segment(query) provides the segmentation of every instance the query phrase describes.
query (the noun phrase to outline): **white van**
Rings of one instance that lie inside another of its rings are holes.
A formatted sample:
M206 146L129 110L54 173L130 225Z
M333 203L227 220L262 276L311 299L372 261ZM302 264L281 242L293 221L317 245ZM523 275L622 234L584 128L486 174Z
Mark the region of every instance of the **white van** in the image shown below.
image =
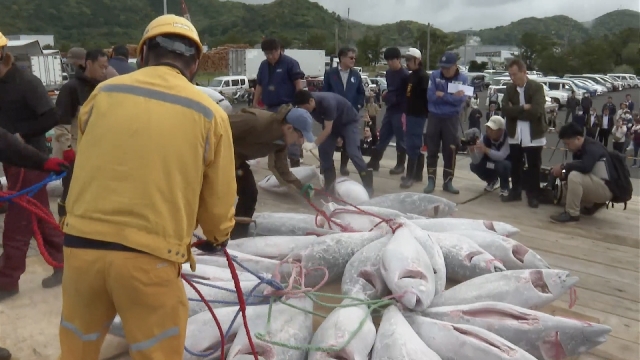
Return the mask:
M569 96L573 92L575 92L577 98L582 98L584 94L584 91L576 86L571 82L567 80L556 78L535 78L535 81L544 84L552 91L561 91L566 92Z
M489 94L495 89L498 94L498 102L501 103L504 95L506 91L506 84L501 86L491 86L487 89ZM546 102L545 107L545 112L549 112L553 110L557 110L558 104L553 101L547 94L547 90L545 87L545 98ZM489 97L487 95L485 105L489 108Z
M640 82L636 77L635 75L627 74L608 74L608 76L618 80L625 84L626 88L636 88L640 87Z
M545 96L550 98L551 102L557 104L559 110L562 106L566 105L567 100L570 94L562 90L550 90L546 83L539 81L541 78L533 78L533 80L540 82L543 86L545 90ZM504 86L509 83L512 83L511 79L505 80L500 84Z
M248 78L245 76L224 76L220 77L217 77L211 80L208 87L213 89L225 96L232 96L238 90L247 90L249 87Z

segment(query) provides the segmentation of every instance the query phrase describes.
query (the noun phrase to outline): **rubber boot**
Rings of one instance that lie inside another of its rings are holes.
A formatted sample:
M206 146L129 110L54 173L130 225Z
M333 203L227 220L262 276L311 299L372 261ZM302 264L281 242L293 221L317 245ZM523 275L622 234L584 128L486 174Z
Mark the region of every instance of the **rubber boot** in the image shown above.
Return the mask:
M452 194L458 194L460 193L458 189L454 187L452 183L453 177L453 173L449 170L443 170L444 176L443 190Z
M335 168L331 168L333 169L325 169L323 174L324 178L324 190L328 193L332 195L334 194L334 187L336 179L336 173Z
M300 159L289 159L290 168L293 168L300 167L300 163L301 163Z
M436 174L437 170L438 169L435 168L431 169L427 169L428 180L428 184L427 185L422 191L426 194L431 194L435 190L436 182Z
M347 152L343 149L341 152L340 170L340 174L343 176L349 176L350 173L347 167L347 165L349 161L349 157Z
M234 240L249 237L250 227L250 223L248 224L236 222L233 229L232 230L230 236L230 240Z
M52 275L48 277L43 279L41 283L42 287L46 289L56 287L62 284L63 270L64 269L54 269L54 271Z
M12 354L10 353L8 349L0 347L0 360L9 360L12 358Z
M414 159L409 158L407 162L407 164L406 175L402 177L402 182L401 180L400 188L404 189L408 189L409 188L414 184L414 180L417 161L417 159L418 158Z
M423 174L425 162L425 158L424 154L421 154L417 159L415 172L414 173L414 181L417 182L422 182L423 180Z
M367 167L368 169L372 169L374 171L379 171L380 165L380 160L381 160L384 153L377 150L378 149L374 147L372 148L371 149L371 157L368 163L367 162Z
M360 176L363 186L367 191L370 197L372 197L374 193L373 182L373 170L369 169L365 171L360 173Z
M405 169L406 153L402 151L398 151L397 154L397 162L394 168L390 169L389 172L390 175L399 175L404 173Z

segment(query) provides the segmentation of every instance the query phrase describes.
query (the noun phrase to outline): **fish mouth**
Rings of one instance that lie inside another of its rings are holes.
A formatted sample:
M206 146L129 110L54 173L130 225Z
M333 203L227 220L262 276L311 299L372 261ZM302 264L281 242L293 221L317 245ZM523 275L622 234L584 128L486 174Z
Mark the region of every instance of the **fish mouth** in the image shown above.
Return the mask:
M471 264L472 262L476 257L484 255L485 253L481 251L473 251L468 253L467 253L464 258L464 262L467 264Z
M355 357L352 350L347 347L344 348L336 352L326 353L328 357L328 359L339 360L353 360L356 358ZM335 347L338 347L342 345L342 344L338 345L335 345Z
M564 280L565 286L569 287L573 287L579 281L579 277L575 276L567 276Z

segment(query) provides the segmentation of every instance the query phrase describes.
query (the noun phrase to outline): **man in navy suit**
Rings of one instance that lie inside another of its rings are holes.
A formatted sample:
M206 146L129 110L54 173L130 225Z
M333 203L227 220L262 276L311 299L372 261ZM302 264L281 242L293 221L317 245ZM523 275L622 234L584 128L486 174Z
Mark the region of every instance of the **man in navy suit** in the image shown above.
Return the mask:
M360 73L353 69L356 58L356 50L348 47L343 47L338 51L339 66L328 70L325 74L322 92L331 92L339 95L348 100L357 112L364 107L365 93ZM344 176L348 176L350 172L346 169L349 158L346 152L346 147L343 143L341 154L340 173Z

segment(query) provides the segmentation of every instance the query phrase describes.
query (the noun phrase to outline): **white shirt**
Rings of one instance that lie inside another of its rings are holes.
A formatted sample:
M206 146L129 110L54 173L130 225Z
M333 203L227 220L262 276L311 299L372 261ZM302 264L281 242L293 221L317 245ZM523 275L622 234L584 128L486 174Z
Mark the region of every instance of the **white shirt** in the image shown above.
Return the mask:
M591 116L591 126L592 126L596 123L597 119L597 115L593 114Z
M509 138L509 144L519 144L523 147L527 147L546 146L546 137L543 136L542 138L533 140L531 138L531 133L530 122L522 120L517 120L517 126L516 133L514 138ZM517 87L519 94L520 105L525 105L524 92L524 86L522 87Z
M603 119L602 126L603 129L607 129L608 128L609 116L610 115L603 115L602 118Z

